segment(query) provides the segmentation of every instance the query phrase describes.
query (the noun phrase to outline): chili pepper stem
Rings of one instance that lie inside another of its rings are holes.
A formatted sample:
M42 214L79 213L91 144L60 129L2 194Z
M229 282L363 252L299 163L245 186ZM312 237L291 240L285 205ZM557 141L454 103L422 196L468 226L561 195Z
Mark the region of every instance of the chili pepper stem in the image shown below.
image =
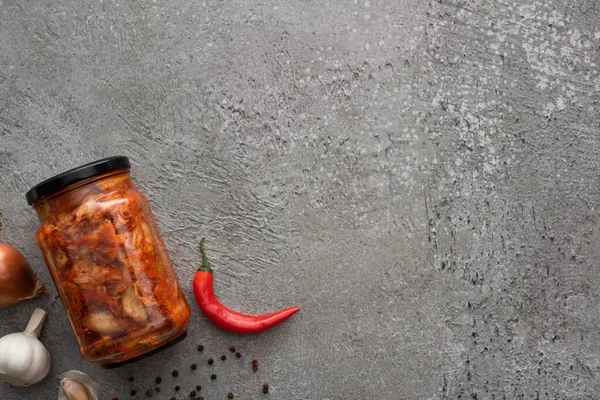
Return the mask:
M200 241L200 250L202 258L202 264L198 271L200 271L212 273L213 271L209 262L208 261L206 254L205 247L204 248L205 237L202 237Z

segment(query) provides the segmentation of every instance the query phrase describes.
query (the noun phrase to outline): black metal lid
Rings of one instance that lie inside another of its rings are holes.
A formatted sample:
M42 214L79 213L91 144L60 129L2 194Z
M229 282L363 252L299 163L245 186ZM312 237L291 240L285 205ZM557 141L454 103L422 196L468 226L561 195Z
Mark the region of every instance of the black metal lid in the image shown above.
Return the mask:
M119 169L130 168L130 163L128 158L124 156L114 156L89 163L57 175L42 182L30 189L26 194L26 199L29 205L44 196L50 195L70 185L97 175Z

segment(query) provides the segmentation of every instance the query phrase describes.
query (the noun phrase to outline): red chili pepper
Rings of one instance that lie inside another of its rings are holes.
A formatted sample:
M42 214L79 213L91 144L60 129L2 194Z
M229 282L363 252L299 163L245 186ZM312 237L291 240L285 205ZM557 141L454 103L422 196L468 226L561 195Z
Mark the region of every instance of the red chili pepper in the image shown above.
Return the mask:
M224 330L236 333L245 334L259 333L267 330L283 322L301 309L299 308L289 308L269 315L259 316L253 316L239 313L231 310L221 304L214 294L213 281L213 271L207 259L204 247L204 242L205 238L201 238L200 247L202 258L202 265L196 273L193 283L195 297L200 308L213 323Z

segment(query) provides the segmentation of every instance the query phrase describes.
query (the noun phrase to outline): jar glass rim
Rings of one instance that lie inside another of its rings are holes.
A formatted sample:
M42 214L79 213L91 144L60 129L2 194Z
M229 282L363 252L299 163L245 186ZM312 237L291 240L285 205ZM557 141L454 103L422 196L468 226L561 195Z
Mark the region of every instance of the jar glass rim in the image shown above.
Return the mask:
M92 162L72 169L52 177L38 184L30 189L25 196L29 205L31 205L37 200L41 198L55 193L73 184L101 174L120 169L130 169L131 167L128 157L124 156L114 156Z

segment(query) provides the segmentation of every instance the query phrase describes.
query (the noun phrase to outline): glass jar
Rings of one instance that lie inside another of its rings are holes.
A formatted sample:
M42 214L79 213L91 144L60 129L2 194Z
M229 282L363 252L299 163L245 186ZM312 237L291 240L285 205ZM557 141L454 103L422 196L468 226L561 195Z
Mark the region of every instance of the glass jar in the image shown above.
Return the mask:
M41 223L36 238L63 304L84 358L93 363L104 364L120 362L142 355L170 341L185 332L190 318L190 311L150 209L146 196L136 190L129 174L130 165L127 157L112 157L88 164L56 176L35 186L26 195L28 203L34 207Z

